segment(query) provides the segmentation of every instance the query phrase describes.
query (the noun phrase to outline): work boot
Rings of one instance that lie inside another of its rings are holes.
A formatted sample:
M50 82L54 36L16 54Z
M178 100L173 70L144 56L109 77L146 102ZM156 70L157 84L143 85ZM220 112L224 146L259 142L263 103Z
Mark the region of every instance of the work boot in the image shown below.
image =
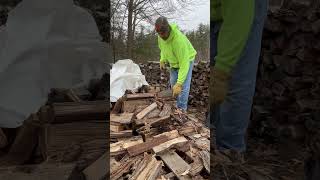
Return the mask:
M224 150L219 152L224 155L230 159L233 163L240 164L244 164L245 162L244 154L245 153L241 152L235 150L227 149L229 150Z
M0 149L1 149L7 146L8 142L7 138L2 129L0 127Z

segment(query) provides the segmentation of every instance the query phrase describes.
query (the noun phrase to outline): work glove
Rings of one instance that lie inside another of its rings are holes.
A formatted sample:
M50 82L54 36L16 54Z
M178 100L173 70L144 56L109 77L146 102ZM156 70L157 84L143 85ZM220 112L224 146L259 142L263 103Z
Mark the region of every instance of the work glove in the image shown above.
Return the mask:
M221 104L224 101L227 94L228 89L228 85L230 77L229 74L223 71L213 68L211 68L211 73L212 75L210 77L210 97L211 95L210 102L211 106L214 107L217 105Z
M161 61L160 62L160 70L164 70L165 68L165 62Z
M173 97L176 97L181 93L182 89L182 85L178 83L176 83L173 88Z

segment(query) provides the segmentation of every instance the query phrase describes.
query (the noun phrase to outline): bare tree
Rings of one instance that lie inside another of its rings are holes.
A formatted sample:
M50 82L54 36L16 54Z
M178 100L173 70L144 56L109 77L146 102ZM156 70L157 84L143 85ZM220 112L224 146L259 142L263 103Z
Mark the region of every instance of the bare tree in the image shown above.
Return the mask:
M194 8L196 4L200 4L201 0L195 1L197 0L113 0L112 5L113 10L111 14L117 18L113 18L113 25L119 27L125 28L127 31L127 52L128 58L132 58L132 51L135 34L138 25L145 24L153 24L156 18L160 16L166 16L170 19L171 18L179 19L178 18L181 14L185 13L191 10L190 7Z

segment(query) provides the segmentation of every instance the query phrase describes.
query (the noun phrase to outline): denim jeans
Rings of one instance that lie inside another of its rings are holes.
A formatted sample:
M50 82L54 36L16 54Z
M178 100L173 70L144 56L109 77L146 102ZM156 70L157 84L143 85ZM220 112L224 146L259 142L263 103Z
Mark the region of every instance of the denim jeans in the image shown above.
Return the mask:
M188 73L185 81L182 87L182 91L180 94L177 98L177 107L181 109L186 111L187 110L189 93L190 89L191 81L192 77L192 73L194 61L191 61L190 64ZM173 87L176 83L177 82L179 69L170 68L170 80L171 88L173 88Z
M245 137L250 117L255 89L256 77L258 66L261 46L261 42L264 23L267 14L268 0L255 0L255 15L253 24L245 47L240 58L232 71L232 76L229 83L229 87L225 101L218 106L210 109L210 125L214 125L216 129L216 145L219 150L231 149L243 152L246 148ZM216 24L211 21L212 26L211 43L211 52L215 57L217 50L217 44L218 31L220 24Z

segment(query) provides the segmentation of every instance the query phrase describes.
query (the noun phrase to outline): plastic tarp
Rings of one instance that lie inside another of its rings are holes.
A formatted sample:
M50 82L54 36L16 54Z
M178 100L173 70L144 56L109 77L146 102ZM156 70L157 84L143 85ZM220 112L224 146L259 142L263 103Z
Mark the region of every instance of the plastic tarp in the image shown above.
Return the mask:
M23 0L17 7L9 12L7 24L0 28L0 118L0 127L13 128L20 126L27 117L32 113L36 113L39 109L46 101L51 88L70 88L82 86L86 86L91 78L101 78L103 73L109 72L108 65L112 61L110 49L108 44L103 42L93 17L84 9L73 4L73 0Z
M126 59L124 60L120 60L115 63L112 67L110 74L110 102L115 102L124 95L126 90L136 90L140 87L144 85L149 85L146 80L144 75L141 72L140 67L131 60L130 59Z

